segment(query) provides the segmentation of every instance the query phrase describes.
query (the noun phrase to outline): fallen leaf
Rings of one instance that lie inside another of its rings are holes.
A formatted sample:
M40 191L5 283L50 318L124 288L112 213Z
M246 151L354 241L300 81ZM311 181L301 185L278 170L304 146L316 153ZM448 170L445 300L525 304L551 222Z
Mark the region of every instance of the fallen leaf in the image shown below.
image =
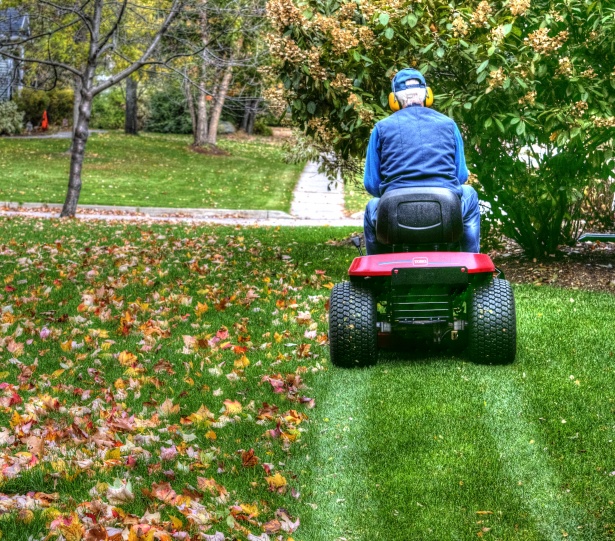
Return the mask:
M111 505L120 505L134 501L134 495L132 491L132 486L130 481L115 479L113 485L109 486L106 492L107 499Z

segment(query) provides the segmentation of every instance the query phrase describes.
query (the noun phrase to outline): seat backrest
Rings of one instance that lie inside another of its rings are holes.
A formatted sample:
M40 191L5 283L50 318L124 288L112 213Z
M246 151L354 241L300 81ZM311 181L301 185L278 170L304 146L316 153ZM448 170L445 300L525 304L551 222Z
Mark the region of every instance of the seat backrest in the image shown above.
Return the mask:
M376 235L379 242L388 245L414 245L455 243L459 241L463 231L463 227L460 198L453 192L445 188L430 188L412 187L391 190L385 193L380 199L378 206L376 229Z

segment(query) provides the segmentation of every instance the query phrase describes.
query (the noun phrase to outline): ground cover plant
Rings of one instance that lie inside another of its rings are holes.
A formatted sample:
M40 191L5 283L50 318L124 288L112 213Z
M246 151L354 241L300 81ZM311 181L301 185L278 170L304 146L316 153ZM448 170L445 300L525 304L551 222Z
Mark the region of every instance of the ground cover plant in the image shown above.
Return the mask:
M279 146L255 141L221 140L219 147L229 154L211 155L193 152L189 147L189 136L146 134L135 137L114 133L91 135L84 164L84 180L80 200L80 204L123 205L149 207L175 207L282 210L289 211L293 188L303 167L302 163L291 165L284 162L284 154ZM0 142L0 200L18 202L63 203L66 194L70 156L66 152L69 145L69 140L45 139L2 138Z
M615 340L608 326L614 296L536 286L516 286L519 342L518 361L509 367L480 366L438 351L386 352L378 366L364 370L341 370L330 366L326 344L328 295L333 283L343 278L355 250L342 241L352 231L347 228L242 228L11 219L3 219L0 236L0 529L4 539L266 540L546 539L608 539L615 536L613 438L615 405L613 359Z

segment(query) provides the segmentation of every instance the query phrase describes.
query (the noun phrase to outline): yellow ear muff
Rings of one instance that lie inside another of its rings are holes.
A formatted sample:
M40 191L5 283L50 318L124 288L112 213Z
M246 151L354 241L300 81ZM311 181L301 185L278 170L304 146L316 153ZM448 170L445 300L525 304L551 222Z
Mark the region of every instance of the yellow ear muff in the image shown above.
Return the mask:
M394 112L399 111L400 109L400 105L396 98L394 93L392 91L389 95L388 100L390 109Z
M432 89L429 87L427 87L426 92L425 105L426 107L430 107L433 105L434 97Z
M401 107L395 95L395 93L391 92L388 97L389 107L394 112L399 111ZM433 90L429 87L427 87L426 90L425 106L430 108L433 104L434 100Z

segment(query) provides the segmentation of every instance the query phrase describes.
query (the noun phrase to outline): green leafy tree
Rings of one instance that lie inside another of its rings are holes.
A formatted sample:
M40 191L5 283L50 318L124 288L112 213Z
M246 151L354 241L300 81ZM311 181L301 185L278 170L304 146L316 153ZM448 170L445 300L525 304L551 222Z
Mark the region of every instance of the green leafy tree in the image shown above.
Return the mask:
M452 0L447 3L431 0L416 2L406 0L346 2L311 0L294 3L270 0L267 7L275 31L268 40L291 105L293 118L312 137L321 150L333 151L338 159L333 165L354 173L358 172L374 122L389 114L387 103L390 78L401 68L412 65L425 73L436 94L436 108L458 120L464 135L468 162L482 199L490 203L492 217L502 222L504 233L518 241L530 256L541 257L554 252L558 245L575 239L589 217L608 214L605 203L612 189L615 82L615 6L607 0L510 0L503 2Z
M82 170L94 97L111 88L148 64L160 62L156 55L163 39L168 33L188 0L144 0L136 4L125 0L92 0L77 4L71 0L7 0L7 4L14 4L30 14L31 35L16 43L10 40L0 41L0 54L27 64L44 68L52 81L61 77L72 77L75 82L75 95L76 111L71 149L71 160L67 193L61 216L75 216L82 184ZM19 57L13 52L15 45L24 45L26 50L25 57Z

